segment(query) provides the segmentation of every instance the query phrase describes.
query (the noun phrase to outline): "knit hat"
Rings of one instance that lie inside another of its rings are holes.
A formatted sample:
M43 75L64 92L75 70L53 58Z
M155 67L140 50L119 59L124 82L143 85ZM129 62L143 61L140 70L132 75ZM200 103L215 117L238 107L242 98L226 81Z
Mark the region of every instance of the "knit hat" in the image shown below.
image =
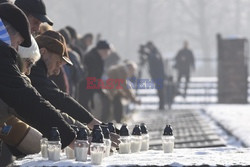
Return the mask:
M104 40L100 40L97 44L96 48L99 49L110 49L110 46L108 42Z
M63 36L65 40L66 44L70 44L71 38L71 36L68 30L66 29L61 29L60 31L59 29L59 34L60 32Z
M19 46L18 48L18 52L21 58L26 58L33 59L36 63L40 58L41 57L38 45L36 41L33 37L34 36L31 36L31 40L32 44L29 48Z
M51 25L52 27L53 23L49 17L47 16L46 12L46 8L44 2L41 0L16 0L15 3L18 7L24 11L29 13L33 16L35 17L42 22L46 22L50 25Z
M57 54L61 55L65 62L66 61L69 65L73 65L73 64L69 58L69 57L68 53L67 48L64 37L58 32L50 30L36 37L37 45L38 43L39 48L45 48L50 51Z
M32 46L31 45L31 39L29 23L27 18L25 14L18 8L14 5L10 3L1 3L0 6L0 18L9 23L16 31L20 33L20 35L24 38L24 42L20 45L26 47Z

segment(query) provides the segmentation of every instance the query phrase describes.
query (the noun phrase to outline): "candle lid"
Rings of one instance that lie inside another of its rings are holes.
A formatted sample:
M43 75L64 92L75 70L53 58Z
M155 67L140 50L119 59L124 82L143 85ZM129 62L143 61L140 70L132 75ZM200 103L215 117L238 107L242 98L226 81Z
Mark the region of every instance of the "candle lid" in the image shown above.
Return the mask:
M165 127L163 135L166 136L173 136L173 130L171 125L166 125L166 127Z
M110 139L110 133L108 127L109 126L102 126L104 125L101 126L103 134L105 139Z
M120 129L120 136L129 136L129 131L127 127L127 124L123 124Z
M77 138L75 139L80 140L88 140L88 133L86 129L87 128L80 128L77 134Z
M116 133L116 130L114 124L111 122L108 123L108 128L111 134L112 133Z
M148 131L146 125L143 123L142 122L140 126L142 134L148 134Z
M60 134L57 127L52 127L50 131L49 139L47 140L52 141L60 141L61 139L60 138Z
M92 141L90 142L95 143L103 143L103 134L101 130L100 129L96 129L96 130L92 132Z
M99 125L94 125L93 130L94 131L98 129L102 131L101 126Z
M135 125L134 129L133 130L132 135L142 136L141 135L141 129L139 125Z

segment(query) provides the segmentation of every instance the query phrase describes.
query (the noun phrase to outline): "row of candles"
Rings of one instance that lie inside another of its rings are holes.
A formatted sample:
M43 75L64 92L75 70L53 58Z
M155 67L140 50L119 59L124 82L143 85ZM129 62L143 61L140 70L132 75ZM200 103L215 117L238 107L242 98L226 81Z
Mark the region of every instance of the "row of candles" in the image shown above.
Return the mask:
M74 159L78 161L86 162L87 160L88 151L90 151L91 161L92 164L97 165L101 164L103 158L109 156L110 154L111 147L110 132L116 133L116 130L112 122L107 125L95 125L92 132L92 139L90 145L88 141L89 134L85 128L79 128L74 127L77 133L77 137L75 143L74 150L67 146L65 149L66 155L68 159ZM120 136L119 153L124 154L134 153L142 151L147 151L149 148L149 136L148 131L146 126L142 123L141 125L135 125L133 129L131 136L130 134L127 125L125 124L122 125L119 132ZM47 158L53 161L60 161L60 156L61 148L60 135L56 127L53 127L51 130L49 139L43 138L41 141L41 154L43 158ZM162 138L162 147L165 153L169 153L173 152L174 146L174 139L172 128L170 125L166 125Z

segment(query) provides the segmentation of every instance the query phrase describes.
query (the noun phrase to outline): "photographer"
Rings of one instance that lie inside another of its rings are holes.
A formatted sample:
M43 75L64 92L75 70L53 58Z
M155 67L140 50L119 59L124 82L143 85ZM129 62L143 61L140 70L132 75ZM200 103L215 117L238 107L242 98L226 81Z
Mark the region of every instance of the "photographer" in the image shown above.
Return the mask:
M139 52L140 56L140 65L142 66L148 62L149 68L149 73L151 77L151 79L155 82L159 99L159 108L160 110L164 110L164 86L163 82L166 76L165 75L163 62L162 57L160 53L153 43L149 41L145 46L141 45L140 48ZM141 75L139 71L139 76Z

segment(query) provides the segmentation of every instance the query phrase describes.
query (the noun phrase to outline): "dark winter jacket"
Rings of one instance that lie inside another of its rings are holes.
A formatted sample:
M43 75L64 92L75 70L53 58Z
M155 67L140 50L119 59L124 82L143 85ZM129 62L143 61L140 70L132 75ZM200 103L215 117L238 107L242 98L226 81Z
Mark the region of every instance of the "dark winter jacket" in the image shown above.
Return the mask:
M54 82L47 77L47 69L45 64L43 60L41 58L33 68L32 68L30 76L29 76L31 80L33 86L37 89L40 94L54 106L58 109L59 109L63 112L66 113L75 119L83 123L89 123L93 120L93 116L83 107L75 100L67 94L61 91Z
M192 51L186 48L184 48L180 50L175 58L175 67L180 73L188 75L190 72L191 67L195 68L195 62L194 57Z
M96 48L94 48L84 56L84 68L86 71L86 77L94 77L97 79L101 79L102 75L104 71L104 62L101 57L98 53ZM92 108L94 107L93 98L94 93L97 92L101 93L101 90L99 89L87 89L87 80L86 78L80 83L79 90L79 101L85 108L89 109L89 102L91 102Z
M67 76L69 82L70 90L70 95L76 99L76 100L78 99L79 87L80 82L84 79L84 75L83 66L82 66L80 57L78 53L74 51L70 50L68 53L71 61L72 61L74 65L72 66L64 65L63 67Z
M104 71L104 62L101 57L98 53L96 48L93 49L85 55L84 62L84 66L86 70L87 74L87 77L96 77L97 79L101 79L101 77Z
M161 56L157 49L152 49L148 55L149 71L150 74L152 79L164 79L165 75L163 61Z
M55 81L55 83L58 87L58 88L64 92L68 93L69 95L69 82L65 71L63 67L62 67L59 74L57 75L50 76L49 79L51 79L54 83Z
M17 65L17 54L15 50L11 47L4 43L5 42L0 41L0 98L9 106L13 108L16 112L18 117L25 119L25 122L32 126L41 132L45 137L49 137L49 134L51 127L58 127L59 131L61 135L62 145L63 148L71 143L75 137L75 133L73 129L66 123L61 115L60 116L59 110L57 110L47 101L42 97L34 87L21 76L21 73Z

